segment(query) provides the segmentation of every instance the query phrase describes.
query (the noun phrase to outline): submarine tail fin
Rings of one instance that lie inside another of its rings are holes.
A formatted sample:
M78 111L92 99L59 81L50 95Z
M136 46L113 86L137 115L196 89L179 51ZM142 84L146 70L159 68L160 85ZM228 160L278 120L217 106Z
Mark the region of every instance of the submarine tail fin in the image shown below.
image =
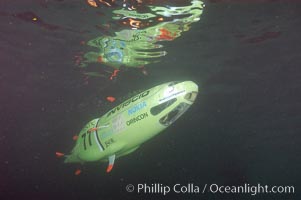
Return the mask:
M114 155L109 156L109 162L106 172L109 173L112 169L114 165L116 155L115 157L115 153Z
M57 158L65 157L65 154L61 152L57 152L55 153Z
M76 157L72 154L68 155L63 156L65 157L64 163L75 163L79 161L77 158L78 157Z

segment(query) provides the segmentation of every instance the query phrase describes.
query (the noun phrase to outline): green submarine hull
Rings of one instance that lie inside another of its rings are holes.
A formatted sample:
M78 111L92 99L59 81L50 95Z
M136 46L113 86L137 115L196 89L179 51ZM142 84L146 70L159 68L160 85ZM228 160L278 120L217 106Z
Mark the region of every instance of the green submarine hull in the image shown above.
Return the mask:
M65 163L78 163L100 161L105 161L109 160L109 166L107 172L111 170L113 166L115 158L126 155L136 150L139 146L165 129L181 116L193 103L198 93L198 87L193 81L184 81L182 82L171 82L160 85L144 91L134 96L111 110L101 117L91 120L80 132L75 145L70 154L66 156Z

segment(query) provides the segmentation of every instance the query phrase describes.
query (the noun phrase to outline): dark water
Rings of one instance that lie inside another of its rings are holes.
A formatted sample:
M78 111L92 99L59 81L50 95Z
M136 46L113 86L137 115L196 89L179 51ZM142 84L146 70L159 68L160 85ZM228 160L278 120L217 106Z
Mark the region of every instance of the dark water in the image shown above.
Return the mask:
M190 24L190 29L172 41L163 41L164 49L169 53L157 62L145 66L148 75L141 74L141 69L125 67L114 80L108 80L109 72L113 71L112 67L93 63L89 66L105 73L106 78L85 76L85 69L78 67L77 58L92 49L82 43L103 34L109 36L125 28L111 20L111 12L121 6L120 2L114 7L91 8L83 1L48 1L36 0L16 1L0 0L0 64L1 68L0 81L1 101L0 114L0 199L197 199L300 199L300 180L301 158L300 135L301 103L300 51L301 4L297 1L258 0L254 1L207 1L204 12L199 21ZM184 116L162 133L146 143L137 151L116 161L113 171L109 174L105 173L106 164L100 163L84 164L81 176L74 176L75 165L66 165L54 156L56 151L69 151L73 145L72 137L90 120L101 115L115 105L105 100L108 95L120 99L136 90L145 89L172 80L192 80L199 85L200 91L197 101ZM295 186L295 194L259 194L255 196L248 194L175 194L163 195L128 193L125 189L126 185L139 183L173 185L177 183L185 185L192 183L201 187L205 184L234 185L252 184ZM188 5L180 1L163 1L155 4L166 5ZM94 28L103 21L112 24L113 28Z

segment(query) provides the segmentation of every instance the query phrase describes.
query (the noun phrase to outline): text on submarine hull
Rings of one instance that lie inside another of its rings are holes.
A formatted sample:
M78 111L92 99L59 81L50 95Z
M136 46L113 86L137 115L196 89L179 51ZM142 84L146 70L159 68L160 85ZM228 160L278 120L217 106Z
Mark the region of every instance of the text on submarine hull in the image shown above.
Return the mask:
M92 120L81 130L77 138L75 146L71 151L70 155L66 155L65 163L78 163L98 161L109 161L107 172L111 171L116 157L124 156L134 151L142 144L162 131L170 125L176 120L192 105L196 98L198 91L198 87L193 81L185 81L183 82L171 82L159 85L134 96L111 110L101 117Z

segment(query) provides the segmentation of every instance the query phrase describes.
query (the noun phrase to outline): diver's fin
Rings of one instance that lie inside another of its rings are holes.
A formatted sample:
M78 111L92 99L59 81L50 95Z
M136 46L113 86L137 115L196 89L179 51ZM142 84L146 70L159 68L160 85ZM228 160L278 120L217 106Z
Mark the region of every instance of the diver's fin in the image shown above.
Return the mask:
M60 152L56 152L56 156L59 158L65 156L65 154Z
M116 157L115 154L110 156L109 157L109 164L106 171L108 174L112 169L114 164L115 158Z

